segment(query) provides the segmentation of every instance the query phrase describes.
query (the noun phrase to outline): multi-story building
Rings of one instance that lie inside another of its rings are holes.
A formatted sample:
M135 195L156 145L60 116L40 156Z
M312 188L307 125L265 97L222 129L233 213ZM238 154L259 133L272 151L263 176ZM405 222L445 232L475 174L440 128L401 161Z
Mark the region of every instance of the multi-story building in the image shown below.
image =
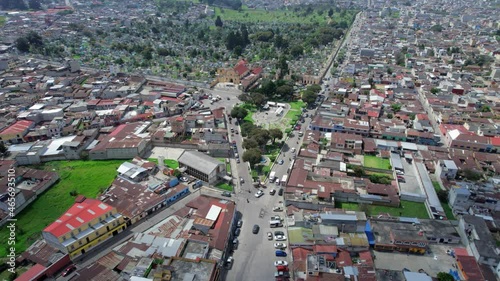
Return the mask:
M178 159L180 167L181 168L185 167L187 173L201 180L210 184L214 184L215 183L226 176L226 167L224 163L205 154L197 151L185 151Z
M110 206L98 200L85 198L84 196L80 196L75 199L75 204L59 218L42 231L42 235L47 243L65 253L69 254L72 259L80 255L111 237L116 235L126 228L124 217L117 212L116 208Z
M446 178L447 180L451 180L455 179L457 175L458 169L454 161L450 160L439 160L437 164L436 166L435 164L435 175L442 179Z

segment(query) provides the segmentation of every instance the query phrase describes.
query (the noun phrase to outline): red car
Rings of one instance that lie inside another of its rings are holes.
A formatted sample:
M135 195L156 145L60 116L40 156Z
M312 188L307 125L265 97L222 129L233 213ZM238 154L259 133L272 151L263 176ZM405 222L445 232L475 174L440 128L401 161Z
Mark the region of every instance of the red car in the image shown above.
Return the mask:
M75 265L71 265L65 269L61 275L62 276L64 277L69 275L71 273L77 269Z
M295 128L295 130L301 130L301 126L300 125L296 125Z
M281 271L286 272L284 271L289 271L288 267L286 266L277 266L276 269L277 267L277 271Z

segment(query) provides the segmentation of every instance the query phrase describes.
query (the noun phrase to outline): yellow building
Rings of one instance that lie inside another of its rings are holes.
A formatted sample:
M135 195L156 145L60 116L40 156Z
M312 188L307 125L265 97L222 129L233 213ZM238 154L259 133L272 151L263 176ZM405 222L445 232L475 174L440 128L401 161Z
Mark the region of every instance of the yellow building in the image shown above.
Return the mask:
M116 208L110 206L98 200L85 198L84 196L80 196L75 200L75 204L58 219L43 230L42 235L48 244L57 248L64 252L69 254L72 259L86 252L91 248L97 245L122 231L126 228L126 223L124 217L117 212Z

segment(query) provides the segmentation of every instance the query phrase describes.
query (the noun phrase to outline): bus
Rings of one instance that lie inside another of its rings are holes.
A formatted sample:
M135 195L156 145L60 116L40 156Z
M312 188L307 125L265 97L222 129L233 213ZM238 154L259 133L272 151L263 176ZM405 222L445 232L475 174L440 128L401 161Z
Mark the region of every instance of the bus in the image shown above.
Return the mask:
M270 223L270 227L273 228L278 227L282 227L283 225L281 221L282 220L272 220L268 223Z
M269 181L270 183L274 182L275 178L276 171L275 173L275 171L271 171L270 175L269 176Z

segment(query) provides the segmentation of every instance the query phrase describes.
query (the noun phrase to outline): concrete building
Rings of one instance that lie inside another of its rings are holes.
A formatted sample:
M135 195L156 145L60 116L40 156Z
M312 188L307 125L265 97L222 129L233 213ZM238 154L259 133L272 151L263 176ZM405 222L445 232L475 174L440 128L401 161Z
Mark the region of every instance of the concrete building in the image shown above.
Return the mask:
M111 237L116 235L126 228L124 217L115 210L117 209L94 199L89 199L79 195L75 200L75 204L58 219L43 230L42 235L46 242L52 246L59 249L65 253L69 254L72 259L84 253L90 249Z
M207 155L203 153L195 151L184 151L178 160L180 168L185 167L187 173L201 180L210 184L214 184L226 176L226 165L222 162Z
M496 244L495 240L486 223L482 217L470 215L463 215L459 220L458 230L462 240L462 243L467 246L467 250L473 255L478 263L494 267L499 266L500 258L500 252Z
M440 178L443 179L451 180L455 179L458 171L458 168L453 160L439 160L435 166L435 175Z
M28 133L29 129L33 128L35 124L35 122L27 120L20 120L11 125L0 132L0 142L9 144L16 143L20 143L24 142L24 141L23 137Z
M458 214L467 212L468 208L473 204L473 200L469 200L471 193L467 188L463 187L452 187L449 191L449 197L448 201L453 210L453 212Z

